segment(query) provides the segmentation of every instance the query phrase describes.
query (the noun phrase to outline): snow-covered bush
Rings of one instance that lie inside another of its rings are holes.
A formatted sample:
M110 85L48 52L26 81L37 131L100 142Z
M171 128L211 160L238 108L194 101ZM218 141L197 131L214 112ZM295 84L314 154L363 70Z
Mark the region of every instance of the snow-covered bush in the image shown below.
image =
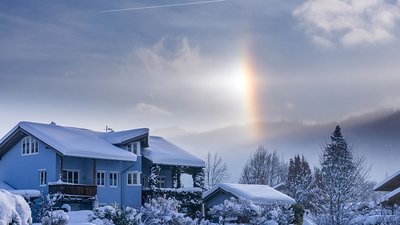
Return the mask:
M114 206L105 206L96 208L93 210L93 214L89 217L89 221L93 222L98 220L102 221L102 224L107 225L113 225L111 224L120 225L132 225L141 224L140 219L141 215L137 209L129 207L124 208L117 205L112 205Z
M144 202L150 202L150 199L165 198L171 198L175 199L179 201L181 205L180 212L185 212L186 215L195 218L201 218L201 209L203 201L202 196L203 191L201 188L197 188L193 187L194 188L165 188L153 190L148 189L142 191Z
M37 216L38 221L42 221L42 218L47 217L48 217L50 212L54 210L59 201L63 198L63 195L58 193L54 194L48 194L45 196L41 196L41 202L39 205Z
M56 210L54 211L48 211L45 216L42 217L42 221L41 219L43 225L64 225L68 224L69 220L69 218L67 214L62 210Z
M32 223L31 211L28 204L21 196L12 194L5 190L0 189L0 214L1 212L0 221L0 225L15 224L26 225Z
M243 199L232 198L225 201L221 204L215 206L210 209L209 214L212 217L221 221L235 221L244 223L248 223L252 220L257 219L261 216L262 208L254 204L250 201Z
M178 212L180 206L180 202L176 200L171 198L167 199L163 198L159 198L153 199L148 203L144 203L146 204L141 208L141 213L142 213L141 217L143 224L149 225L152 224L165 224L188 225L197 224L191 218L182 213Z
M192 220L191 218L182 213L178 212L178 210L180 207L180 202L174 199L156 198L158 199L152 199L149 203L145 203L145 205L139 210L129 207L123 208L116 205L110 206L98 207L93 210L93 214L89 217L89 221L97 224L110 225L143 225L162 224L169 225L167 224L176 225L195 225L197 221ZM201 225L202 224L207 225L206 221L202 221Z
M369 210L365 210L363 214L357 214L354 219L351 220L350 224L355 225L385 225L400 224L400 208L397 206L393 206L389 208L385 208L379 205L380 206L369 206Z
M255 204L248 200L232 198L224 201L224 203L215 206L210 209L209 214L214 220L218 220L220 223L229 222L243 223L258 224L289 224L290 219L293 218L293 213L289 206L275 205L259 205Z

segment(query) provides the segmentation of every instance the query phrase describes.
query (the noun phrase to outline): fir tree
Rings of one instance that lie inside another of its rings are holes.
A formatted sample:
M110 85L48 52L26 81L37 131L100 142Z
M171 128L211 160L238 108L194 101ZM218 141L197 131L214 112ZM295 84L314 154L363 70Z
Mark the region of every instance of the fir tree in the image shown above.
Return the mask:
M304 156L300 157L299 155L295 155L293 159L290 159L289 165L288 176L286 184L289 195L295 199L297 203L299 203L308 208L310 200L309 199L310 196L309 193L312 187L312 174L308 163L305 159Z
M346 224L352 219L351 208L354 204L360 201L362 196L360 192L364 183L365 177L363 171L363 164L355 157L353 152L342 135L341 129L338 125L331 136L331 141L324 147L320 161L321 164L322 180L321 188L322 194L319 198L319 203L318 207L320 212L322 212L323 224L339 225Z

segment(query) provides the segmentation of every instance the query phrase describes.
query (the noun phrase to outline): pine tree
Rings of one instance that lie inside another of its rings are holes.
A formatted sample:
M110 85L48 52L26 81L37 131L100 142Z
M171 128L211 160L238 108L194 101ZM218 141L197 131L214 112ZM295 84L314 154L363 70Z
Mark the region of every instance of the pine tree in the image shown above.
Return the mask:
M353 150L348 145L341 132L341 129L338 125L331 136L331 142L324 147L320 161L321 164L322 180L321 188L322 194L319 198L319 211L323 213L320 218L323 218L323 222L327 224L338 225L347 224L352 219L351 210L352 205L360 200L362 194L360 191L364 182L365 178L363 175L363 164L360 164L358 159L354 157Z
M308 163L305 159L304 156L300 157L299 155L295 155L293 159L290 159L289 166L288 176L286 184L288 190L288 194L295 199L297 203L299 203L308 208L309 206L309 199L310 195L309 194L312 187L312 174Z

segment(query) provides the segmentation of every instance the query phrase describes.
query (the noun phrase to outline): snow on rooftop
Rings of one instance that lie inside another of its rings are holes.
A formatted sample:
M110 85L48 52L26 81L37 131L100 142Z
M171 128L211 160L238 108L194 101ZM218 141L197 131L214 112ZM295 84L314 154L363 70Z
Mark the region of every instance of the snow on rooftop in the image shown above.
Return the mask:
M37 198L41 196L41 194L39 190L27 189L24 189L20 190L8 190L10 193L21 196L25 198Z
M109 142L99 137L99 132L96 132L86 129L70 127L65 127L53 124L44 124L29 122L20 122L17 126L21 127L24 130L58 151L67 156L102 159L129 161L136 161L136 155L130 152L124 150L113 145Z
M218 189L222 189L227 192L231 193L233 195L238 198L242 198L247 200L251 200L254 204L291 204L296 203L294 199L278 191L267 185L244 184L228 183L219 183L209 190L203 193L203 199L214 193Z
M106 139L109 142L113 144L118 144L128 140L133 139L140 136L145 135L149 133L149 129L147 128L141 128L137 129L134 129L122 131L112 132L108 132L106 133L102 132L98 132L102 138Z
M205 162L193 155L179 147L169 142L161 137L149 136L149 147L144 149L143 155L154 163L154 164L169 165L189 166L194 167L205 167Z
M400 170L398 171L385 179L384 180L380 182L375 185L374 190L376 190L382 188L382 186L384 186L388 183L390 182L397 177L400 176Z
M14 190L14 188L13 188L9 185L5 183L2 181L0 181L0 189L9 190Z
M11 193L17 195L19 195L23 197L30 198L34 198L39 197L41 193L37 190L25 189L20 190L16 190L12 187L6 183L2 181L0 181L0 189L6 190Z

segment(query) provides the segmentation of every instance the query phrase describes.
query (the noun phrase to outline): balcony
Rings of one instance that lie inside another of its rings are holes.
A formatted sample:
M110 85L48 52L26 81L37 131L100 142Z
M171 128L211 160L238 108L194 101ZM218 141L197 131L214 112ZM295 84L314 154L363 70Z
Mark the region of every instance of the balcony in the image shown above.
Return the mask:
M91 198L91 197L95 197L97 193L97 186L90 185L74 184L67 183L61 182L56 182L52 183L49 183L48 187L49 189L49 194L61 193L62 194L68 196L75 196Z

